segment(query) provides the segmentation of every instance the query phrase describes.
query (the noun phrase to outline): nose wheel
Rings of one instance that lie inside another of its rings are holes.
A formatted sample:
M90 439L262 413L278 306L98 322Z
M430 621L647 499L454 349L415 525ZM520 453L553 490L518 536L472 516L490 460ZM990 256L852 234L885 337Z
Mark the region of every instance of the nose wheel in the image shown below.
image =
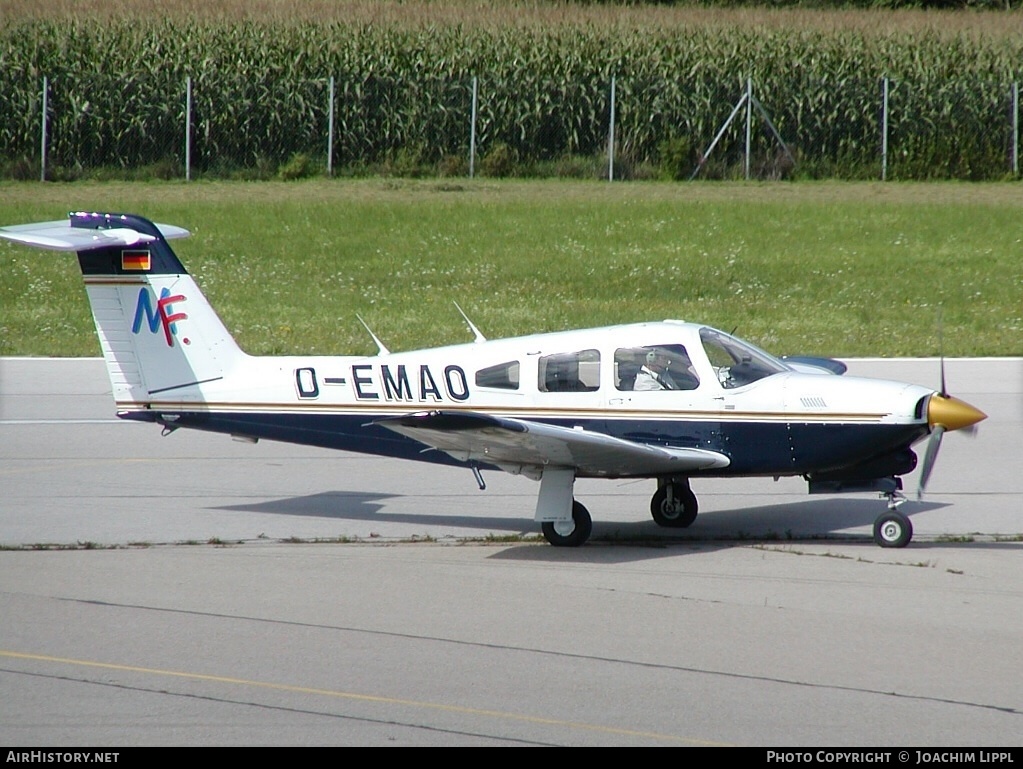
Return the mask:
M661 485L654 494L651 500L650 508L653 519L659 526L675 528L684 528L690 526L696 519L698 512L698 503L695 495L690 488L688 480L673 480Z
M873 530L873 536L876 544L885 548L901 548L907 546L912 539L913 531L912 524L908 516L893 510L883 514L876 519Z

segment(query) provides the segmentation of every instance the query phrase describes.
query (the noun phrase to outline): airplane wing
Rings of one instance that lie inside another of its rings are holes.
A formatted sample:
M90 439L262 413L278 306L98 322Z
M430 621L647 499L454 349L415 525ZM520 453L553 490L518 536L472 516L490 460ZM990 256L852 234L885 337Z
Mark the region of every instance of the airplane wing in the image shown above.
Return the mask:
M730 461L726 455L706 449L669 447L638 443L613 437L602 433L553 425L529 420L497 417L476 412L428 411L377 420L373 423L445 452L462 462L476 461L497 466L509 472L536 475L545 466L575 468L580 477L617 477L680 474L696 470L727 467Z

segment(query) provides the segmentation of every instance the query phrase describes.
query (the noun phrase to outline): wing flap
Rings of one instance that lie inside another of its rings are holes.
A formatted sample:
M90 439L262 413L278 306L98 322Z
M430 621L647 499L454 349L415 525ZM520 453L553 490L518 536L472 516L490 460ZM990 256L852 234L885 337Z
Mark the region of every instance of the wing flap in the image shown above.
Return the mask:
M430 411L383 419L374 423L451 455L461 461L474 461L505 467L572 467L580 477L620 477L677 474L728 466L730 460L725 454L705 449L668 447L637 443L596 432L553 425L534 421L500 417L474 412Z

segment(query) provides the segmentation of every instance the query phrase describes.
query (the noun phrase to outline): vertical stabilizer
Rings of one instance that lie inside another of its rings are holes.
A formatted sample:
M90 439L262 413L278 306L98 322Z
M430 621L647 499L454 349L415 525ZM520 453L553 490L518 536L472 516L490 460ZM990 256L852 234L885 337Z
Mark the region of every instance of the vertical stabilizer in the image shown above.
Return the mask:
M136 215L72 213L67 221L0 228L0 237L40 248L77 252L111 384L119 408L127 408L159 399L200 400L200 386L223 379L244 356L223 324L167 243L167 239L188 236L187 230L167 225L157 225Z

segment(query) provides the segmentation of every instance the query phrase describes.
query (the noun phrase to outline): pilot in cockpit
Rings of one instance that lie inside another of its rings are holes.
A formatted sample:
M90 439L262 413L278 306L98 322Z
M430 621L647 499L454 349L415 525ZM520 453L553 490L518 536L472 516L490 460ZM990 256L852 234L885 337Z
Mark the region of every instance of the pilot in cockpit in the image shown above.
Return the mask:
M699 380L692 371L691 363L683 350L681 359L675 360L665 349L656 347L647 350L643 364L636 375L632 390L641 391L670 390L687 390L694 389L699 385Z
M633 389L637 391L672 390L679 389L678 385L667 371L670 365L670 357L661 349L651 349L646 354L644 364L637 373Z

